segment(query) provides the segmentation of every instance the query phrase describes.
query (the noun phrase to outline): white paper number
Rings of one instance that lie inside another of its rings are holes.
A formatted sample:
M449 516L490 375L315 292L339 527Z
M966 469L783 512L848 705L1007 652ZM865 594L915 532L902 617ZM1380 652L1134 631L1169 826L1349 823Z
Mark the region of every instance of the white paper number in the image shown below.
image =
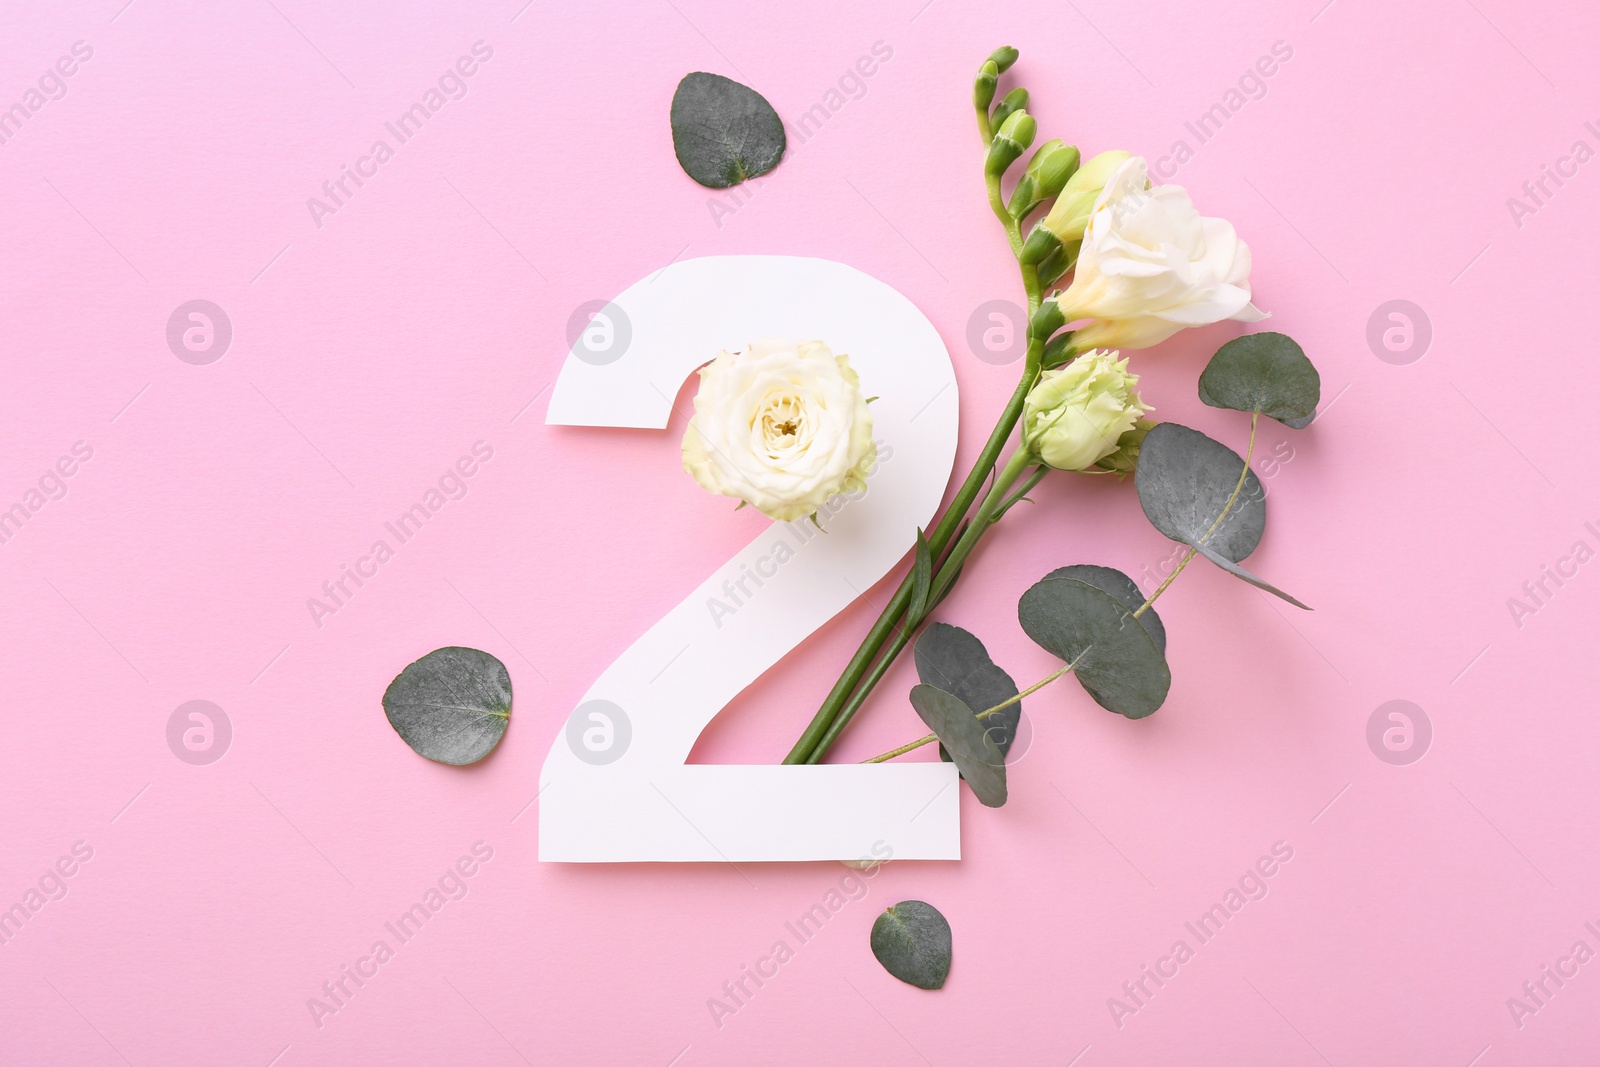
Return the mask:
M900 292L850 267L826 260L777 256L717 256L678 262L635 284L582 323L555 386L546 420L550 424L665 428L683 379L720 349L740 350L756 338L820 339L849 356L871 404L881 459L863 494L820 516L823 534L806 522L774 523L638 639L595 681L555 740L541 771L539 858L548 861L787 861L880 858L886 844L896 859L959 859L959 793L954 765L940 762L790 766L689 765L685 762L700 732L740 691L890 571L935 514L953 467L959 395L947 350L931 323ZM794 729L800 730L813 708L795 708Z

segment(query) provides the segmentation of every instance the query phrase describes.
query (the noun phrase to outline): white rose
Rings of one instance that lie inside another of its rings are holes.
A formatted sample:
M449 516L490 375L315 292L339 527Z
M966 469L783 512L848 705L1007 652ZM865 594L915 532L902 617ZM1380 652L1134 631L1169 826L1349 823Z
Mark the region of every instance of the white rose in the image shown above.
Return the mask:
M684 469L706 490L743 500L774 519L788 521L815 514L828 499L840 493L865 488L865 474L876 457L867 402L846 354L835 356L822 341L795 342L768 339L755 342L743 353L722 352L702 369L692 417L682 444Z
M1023 446L1053 469L1078 471L1119 450L1119 439L1136 425L1141 415L1150 409L1135 390L1139 376L1127 372L1127 359L1118 360L1116 352L1095 350L1083 354L1064 366L1043 372L1026 397L1021 421Z
M1071 286L1057 298L1068 322L1085 318L1097 320L1074 335L1074 348L1145 348L1160 342L1182 329L1226 320L1257 321L1268 316L1251 304L1250 251L1227 220L1200 216L1183 187L1172 184L1148 188L1145 159L1134 155L1121 164L1101 190L1086 228Z

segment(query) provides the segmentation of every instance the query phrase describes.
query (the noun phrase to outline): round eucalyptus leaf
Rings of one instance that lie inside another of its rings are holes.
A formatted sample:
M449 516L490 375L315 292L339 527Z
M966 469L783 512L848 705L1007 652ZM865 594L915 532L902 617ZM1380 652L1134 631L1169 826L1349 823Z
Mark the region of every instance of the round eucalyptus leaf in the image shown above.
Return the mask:
M780 162L786 147L786 136L782 121L766 99L748 87L720 75L696 71L685 76L678 85L671 104L670 119L675 151L683 170L698 183L711 188L727 188L769 171Z
M928 684L919 684L910 691L910 703L928 727L938 738L979 801L989 807L1003 806L1007 798L1006 771L1003 757L995 743L969 706L954 695Z
M870 941L873 954L889 973L904 982L925 989L941 989L949 972L952 958L952 933L948 922L936 908L922 901L908 900L892 905L879 915L871 930Z
M504 664L492 655L473 648L450 646L435 650L407 666L389 685L383 696L383 707L391 725L410 747L425 758L452 765L471 764L484 758L497 746L507 728L512 700L511 682Z
M1124 573L1111 568L1094 565L1074 565L1057 569L1047 574L1046 578L1066 577L1083 581L1112 595L1132 613L1144 606L1145 598L1135 582ZM1152 605L1136 617L1149 633L1158 651L1164 655L1167 641L1164 625Z
M1152 428L1142 444L1135 481L1142 508L1154 527L1172 540L1195 547L1203 541L1213 552L1236 563L1248 557L1258 545L1265 526L1266 500L1259 478L1251 470L1222 523L1216 521L1236 489L1245 462L1237 453L1197 431L1169 421Z
M1082 686L1102 707L1130 718L1141 718L1154 712L1163 704L1171 684L1170 670L1150 631L1134 619L1121 600L1096 585L1071 577L1045 577L1024 593L1018 605L1019 621L1030 639L1069 664L1075 664L1074 673Z
M976 715L1017 696L1019 690L1010 675L993 663L981 641L968 631L949 624L936 622L929 625L917 639L914 649L914 659L920 680L957 697ZM1023 703L1018 701L980 721L1003 757L1007 754L1015 738ZM950 761L949 753L940 745L941 758Z
M1297 342L1282 333L1262 332L1239 337L1223 345L1209 362L1199 379L1199 398L1209 406L1264 414L1295 428L1306 425L1314 414L1320 398L1320 376Z

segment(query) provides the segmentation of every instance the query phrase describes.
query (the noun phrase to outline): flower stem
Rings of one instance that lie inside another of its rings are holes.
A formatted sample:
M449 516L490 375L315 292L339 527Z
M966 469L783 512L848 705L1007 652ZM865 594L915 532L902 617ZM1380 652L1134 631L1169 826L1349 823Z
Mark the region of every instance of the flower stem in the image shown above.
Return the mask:
M992 524L996 508L1034 457L1019 448L1009 459L975 514L967 529L934 574L927 602L931 608L947 593L962 565L986 529ZM798 762L819 763L909 642L921 620L909 620L896 632L876 664L842 704L833 720L825 729L808 757Z
M905 619L912 593L913 577L908 573L800 738L784 759L784 764L817 763L822 757L906 645L923 618ZM976 501L1021 416L1024 401L1039 375L1045 340L1029 337L1023 372L1017 386L963 484L927 540L935 562L940 560ZM1003 227L1014 256L1020 257L1022 243L1019 222L1004 205L1000 175L985 176L989 203ZM1036 266L1020 265L1030 322L1042 299ZM986 147L993 138L988 108L976 108L980 135ZM958 568L937 567L934 580L946 593L955 580ZM972 523L960 540L965 543L974 528L981 528L962 554L963 561L987 524ZM937 603L937 597L930 595L924 613Z
M920 619L907 619L903 629L896 628L909 607L913 579L908 573L807 728L783 762L791 764L818 762L845 723L831 729L877 656L893 635L895 644L885 658L889 663L902 650ZM942 555L975 502L1021 414L1023 404L1037 374L1037 364L1030 360L1021 380L963 485L927 540L935 560ZM869 684L845 717L846 722L871 688ZM874 676L872 686L887 668L887 662Z

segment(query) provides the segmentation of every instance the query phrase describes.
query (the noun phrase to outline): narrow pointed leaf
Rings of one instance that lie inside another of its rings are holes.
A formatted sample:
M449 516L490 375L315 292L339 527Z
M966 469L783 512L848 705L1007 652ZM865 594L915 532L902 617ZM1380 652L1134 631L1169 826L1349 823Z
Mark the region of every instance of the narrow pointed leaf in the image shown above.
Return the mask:
M932 580L933 564L931 550L920 527L916 535L912 576L912 589L906 617L908 626L914 626L923 616L928 606L927 602Z
M1219 555L1205 545L1200 545L1197 550L1201 555L1222 569L1246 582L1278 597L1306 611L1314 610L1296 598L1279 589L1250 572L1238 564Z
M956 696L928 684L919 684L911 689L910 700L915 710L948 751L957 768L981 803L990 807L1003 806L1007 799L1006 770L1003 757L995 743L969 707Z

